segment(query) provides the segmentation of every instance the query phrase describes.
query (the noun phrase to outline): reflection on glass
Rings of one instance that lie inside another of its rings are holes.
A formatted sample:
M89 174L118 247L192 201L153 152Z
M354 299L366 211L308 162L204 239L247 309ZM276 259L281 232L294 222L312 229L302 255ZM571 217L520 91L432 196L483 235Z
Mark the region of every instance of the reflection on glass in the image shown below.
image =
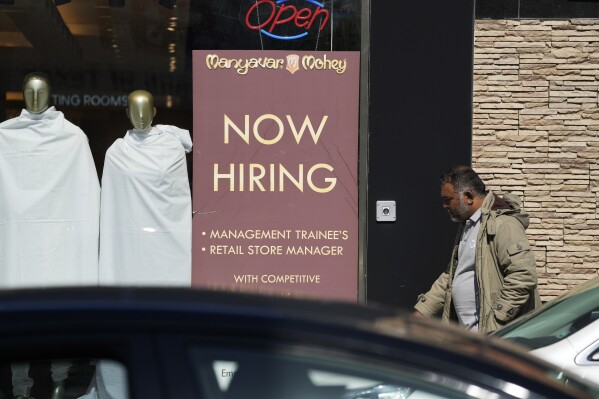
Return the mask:
M129 398L128 389L127 371L123 365L112 360L82 359L48 359L42 360L11 362L0 364L0 394L0 398L31 399L98 399L102 398L125 399Z

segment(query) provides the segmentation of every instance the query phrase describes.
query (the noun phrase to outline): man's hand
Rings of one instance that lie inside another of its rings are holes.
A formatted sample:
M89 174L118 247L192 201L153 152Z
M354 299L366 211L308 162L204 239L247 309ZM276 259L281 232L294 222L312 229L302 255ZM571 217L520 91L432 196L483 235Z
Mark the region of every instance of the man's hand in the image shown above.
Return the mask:
M425 316L420 312L416 310L412 313L412 316L419 318L424 318Z

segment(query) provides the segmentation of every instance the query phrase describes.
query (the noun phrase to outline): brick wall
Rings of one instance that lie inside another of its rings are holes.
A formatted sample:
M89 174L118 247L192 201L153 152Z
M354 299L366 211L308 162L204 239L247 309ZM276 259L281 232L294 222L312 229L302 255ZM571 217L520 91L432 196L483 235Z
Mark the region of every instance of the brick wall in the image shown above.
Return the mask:
M542 299L547 300L598 274L599 260L599 19L589 20L476 20L475 27L473 121L473 166L491 189L502 193L511 192L520 195L532 219L527 233L535 252Z

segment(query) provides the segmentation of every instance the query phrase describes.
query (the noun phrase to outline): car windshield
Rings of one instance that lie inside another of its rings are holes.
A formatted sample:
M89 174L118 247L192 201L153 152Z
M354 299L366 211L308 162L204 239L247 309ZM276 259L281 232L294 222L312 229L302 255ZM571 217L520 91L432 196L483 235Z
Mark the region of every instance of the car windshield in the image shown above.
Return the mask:
M553 344L575 333L599 318L599 280L595 280L572 293L549 303L539 310L517 321L498 331L494 335L526 346L531 349L535 349Z

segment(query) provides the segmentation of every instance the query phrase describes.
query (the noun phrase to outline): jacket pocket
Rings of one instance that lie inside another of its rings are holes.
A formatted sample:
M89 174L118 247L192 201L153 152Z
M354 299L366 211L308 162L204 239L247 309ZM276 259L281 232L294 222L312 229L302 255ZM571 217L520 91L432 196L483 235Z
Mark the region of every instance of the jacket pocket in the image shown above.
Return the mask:
M530 246L528 243L524 242L518 242L510 245L507 249L507 251L510 257L516 256L518 254L525 251L529 251L530 250Z

